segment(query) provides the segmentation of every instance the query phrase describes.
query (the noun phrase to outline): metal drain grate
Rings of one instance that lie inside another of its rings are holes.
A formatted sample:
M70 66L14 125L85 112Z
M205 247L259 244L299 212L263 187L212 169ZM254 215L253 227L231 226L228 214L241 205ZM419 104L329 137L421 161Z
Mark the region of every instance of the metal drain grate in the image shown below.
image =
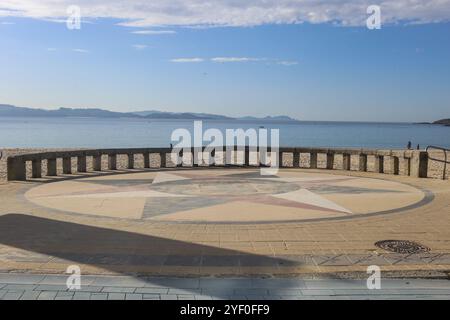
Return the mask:
M429 252L431 249L421 244L414 242L406 240L386 240L375 243L376 246L387 251L404 254L412 254Z

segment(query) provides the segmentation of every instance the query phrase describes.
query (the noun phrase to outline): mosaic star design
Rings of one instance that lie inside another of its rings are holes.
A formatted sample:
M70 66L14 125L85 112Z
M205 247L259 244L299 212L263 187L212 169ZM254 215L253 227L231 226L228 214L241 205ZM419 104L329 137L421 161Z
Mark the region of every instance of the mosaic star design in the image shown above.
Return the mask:
M328 174L308 173L281 170L277 176L261 176L259 170L219 169L189 170L129 173L111 176L89 177L73 181L65 181L39 186L30 190L26 195L29 200L39 205L65 211L101 216L124 218L168 221L217 222L295 221L302 220L343 217L399 208L419 202L424 195L417 189L398 183L381 180Z

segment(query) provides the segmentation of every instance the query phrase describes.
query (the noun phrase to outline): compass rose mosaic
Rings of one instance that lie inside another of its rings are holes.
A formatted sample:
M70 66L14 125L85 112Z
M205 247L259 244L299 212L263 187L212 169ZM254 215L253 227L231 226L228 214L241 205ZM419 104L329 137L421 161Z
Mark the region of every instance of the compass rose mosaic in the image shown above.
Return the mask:
M25 195L28 200L37 205L65 212L126 219L139 219L152 221L175 222L242 223L304 221L328 219L350 218L363 215L401 211L424 204L427 196L420 190L405 184L385 180L320 173L313 173L300 170L280 170L276 176L261 176L259 170L245 169L202 169L198 170L151 171L82 178L39 185L29 190Z

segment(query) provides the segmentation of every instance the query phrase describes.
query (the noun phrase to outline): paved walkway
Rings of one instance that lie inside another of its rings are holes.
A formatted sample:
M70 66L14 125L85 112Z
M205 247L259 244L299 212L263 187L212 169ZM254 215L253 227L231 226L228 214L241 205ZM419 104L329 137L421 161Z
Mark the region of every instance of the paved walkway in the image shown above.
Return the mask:
M410 272L430 272L445 275L450 269L450 182L444 181L368 173L295 169L282 169L277 176L261 177L258 170L244 169L201 169L197 170L141 170L116 174L82 175L76 179L58 178L0 185L0 272L24 272L63 274L69 265L80 265L83 274L112 275L133 273L164 277L176 276L197 277L220 276L263 276L279 277L309 274L329 275L344 272L366 272L367 266L379 265L383 271ZM376 246L377 241L392 240L414 240L430 250L417 253L397 253L387 251Z
M226 300L230 299L241 300L267 300L332 299L441 299L450 300L450 281L444 280L426 280L414 279L392 280L382 280L380 290L368 290L364 280L308 280L292 279L232 278L223 279L215 278L139 278L124 276L83 276L81 289L73 291L67 289L66 282L67 276L57 275L0 274L0 299L7 300L218 300Z

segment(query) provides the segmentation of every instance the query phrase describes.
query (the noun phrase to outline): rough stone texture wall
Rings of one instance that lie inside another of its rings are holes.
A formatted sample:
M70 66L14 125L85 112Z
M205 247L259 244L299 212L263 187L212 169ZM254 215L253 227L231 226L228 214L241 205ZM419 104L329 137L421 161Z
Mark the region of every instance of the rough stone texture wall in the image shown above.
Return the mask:
M0 183L5 183L7 174L6 158L9 156L31 153L54 151L63 151L66 149L3 149L3 157L0 161ZM443 167L443 163L431 160L428 163L429 177L434 178L442 178ZM117 155L117 170L126 169L128 164L128 159L126 155ZM308 154L301 154L300 163L300 167L309 167L310 158ZM144 168L143 155L135 155L135 169ZM326 168L326 154L318 154L318 168ZM343 159L342 155L335 155L334 169L342 169ZM159 167L159 156L153 153L150 158L150 163L152 167ZM286 153L283 159L283 163L287 166L292 166L292 154ZM359 160L357 156L352 156L351 167L352 170L358 170ZM368 156L368 171L374 171L374 156ZM436 151L430 154L431 158L444 159L443 152ZM102 156L102 167L104 171L108 168L108 156ZM384 168L387 173L391 172L389 157L385 157L385 161ZM406 170L406 163L400 158L400 174L405 174ZM57 169L58 175L62 174L62 159L58 159L57 164ZM92 171L92 157L87 157L87 167L88 171ZM72 162L72 171L77 172L77 163L75 157ZM31 176L31 163L27 163L27 176ZM42 161L42 172L44 176L46 172L46 162ZM447 165L447 179L449 179L450 173L450 165ZM167 160L168 166L174 166L168 155ZM251 162L255 161L255 157L250 157ZM450 151L448 155L450 159Z

